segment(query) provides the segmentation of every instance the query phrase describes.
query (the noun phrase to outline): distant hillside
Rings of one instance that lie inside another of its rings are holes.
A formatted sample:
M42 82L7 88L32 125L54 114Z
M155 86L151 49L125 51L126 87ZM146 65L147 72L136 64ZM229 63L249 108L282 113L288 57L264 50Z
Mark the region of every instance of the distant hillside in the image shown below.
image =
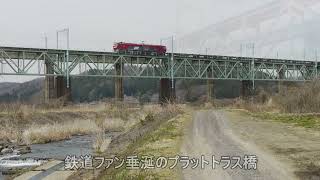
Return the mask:
M0 95L1 95L12 92L12 90L18 86L19 86L19 83L5 82L4 83L0 83Z
M75 102L87 102L99 100L103 98L114 98L114 82L113 78L95 77L75 77L71 79L72 93L72 97ZM132 96L136 98L147 102L151 100L151 96L156 93L158 93L159 83L159 79L141 79L133 78L129 79L125 78L124 81L124 94L127 96Z
M12 102L16 101L29 102L37 101L39 102L41 97L40 95L42 91L44 83L44 78L40 78L30 81L22 83L10 83L4 82L6 83L0 83L0 102Z
M113 78L95 77L72 77L71 80L72 97L73 101L78 102L87 102L96 101L105 98L110 98L114 97L114 83ZM28 82L20 83L9 83L5 82L0 84L0 103L16 102L16 101L32 103L38 103L43 102L44 96L43 90L44 84L44 78L39 78ZM124 92L126 96L132 96L136 98L147 102L150 101L152 95L158 92L158 80L150 79L124 79Z
M114 82L113 78L97 77L71 77L72 98L74 102L90 102L100 100L104 98L114 98ZM24 83L0 83L0 102L11 102L18 101L34 103L43 102L44 96L43 90L44 84L44 78L40 78ZM136 99L143 102L157 101L159 90L159 79L150 79L124 78L124 92L126 96L134 97ZM177 80L176 85L176 93L178 100L191 102L199 100L206 96L207 89L205 80ZM216 80L214 83L214 92L216 98L234 98L240 96L240 81L228 80ZM273 82L260 82L256 82L257 87L262 87L270 92L275 92L277 88L277 83ZM94 74L94 71L88 71L89 74Z

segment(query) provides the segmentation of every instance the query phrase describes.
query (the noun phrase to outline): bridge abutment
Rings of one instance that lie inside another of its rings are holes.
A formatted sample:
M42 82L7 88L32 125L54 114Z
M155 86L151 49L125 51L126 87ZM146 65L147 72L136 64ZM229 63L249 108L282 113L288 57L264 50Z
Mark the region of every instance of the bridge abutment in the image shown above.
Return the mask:
M176 97L175 90L175 80L173 84L174 85L172 89L171 85L172 87L172 81L168 78L163 78L161 79L160 80L159 97L159 102L160 104L164 104L170 102L174 102Z
M248 98L248 97L253 95L253 82L250 80L242 80L240 86L240 94L241 98L246 99L244 98Z
M116 76L114 80L115 100L118 101L123 101L124 97L124 91L123 82L123 78L119 76L123 75L122 74L122 70L123 71L120 63L118 63L115 65L115 69L117 77Z

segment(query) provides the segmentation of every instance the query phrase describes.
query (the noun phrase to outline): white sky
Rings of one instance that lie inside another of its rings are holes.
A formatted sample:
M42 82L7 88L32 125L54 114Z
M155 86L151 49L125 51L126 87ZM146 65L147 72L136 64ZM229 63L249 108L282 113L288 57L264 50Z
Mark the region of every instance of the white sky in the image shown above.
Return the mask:
M56 30L69 27L71 32L71 38L70 47L78 49L111 50L112 43L116 41L134 41L138 42L143 41L153 43L159 43L159 39L174 34L178 34L190 32L204 27L258 6L266 3L268 1L246 0L184 0L91 0L29 0L25 1L17 0L0 0L1 4L0 19L1 24L0 33L1 39L0 46L44 47L44 34L47 34L49 47L56 48ZM60 42L62 46L66 42Z
M118 41L122 41L154 43L159 43L160 38L171 36L172 34L179 35L197 30L238 14L262 5L271 0L181 0L29 0L25 1L21 0L0 0L1 5L0 18L1 25L0 32L0 46L38 47L40 48L44 47L44 33L48 38L48 48L56 48L56 30L70 27L70 47L73 49L96 50L111 50L113 42ZM23 81L27 79L20 77L1 77L0 81ZM65 40L61 38L60 44L62 48L66 47Z

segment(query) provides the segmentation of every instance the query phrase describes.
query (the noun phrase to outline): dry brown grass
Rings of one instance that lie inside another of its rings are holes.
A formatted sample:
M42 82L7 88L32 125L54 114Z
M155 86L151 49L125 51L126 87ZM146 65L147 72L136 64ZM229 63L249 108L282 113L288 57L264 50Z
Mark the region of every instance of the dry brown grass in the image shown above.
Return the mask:
M274 98L275 100L275 97L263 89L259 88L256 95L246 98L239 98L235 99L231 105L232 108L240 109L244 109L249 111L252 112L279 112L280 110L279 105L275 103Z
M9 104L0 104L0 111L1 115L6 116L7 116L7 120L8 120L12 123L16 124L20 124L21 122L25 120L26 117L31 115L36 112L36 107L31 105L26 105L19 103L13 103Z
M111 142L111 138L109 138L105 136L105 131L103 130L99 130L101 131L98 131L95 137L95 139L93 143L93 147L96 153L101 153L105 151L106 151L106 150Z
M167 106L149 105L145 107L143 111L148 112L140 124L144 125L134 129L127 137L121 136L122 138L116 141L125 141L129 138L130 139L127 146L123 145L119 149L119 144L115 145L111 142L111 153L112 151L112 146L118 155L126 156L131 154L142 155L162 156L169 157L174 156L179 153L184 129L191 120L192 111L172 118L172 115L187 110L184 106L173 104L168 104ZM130 172L123 168L118 169L111 169L102 173L98 179L179 179L179 171L174 169L167 170L161 169L154 171L135 171ZM140 129L146 130L141 132ZM136 133L140 135L134 135Z
M1 118L2 117L6 117L1 120L0 121L0 139L4 139L17 143L22 143L22 141L23 121L25 120L25 117L33 113L33 108L28 109L26 106L19 103L14 103L10 104L0 104L1 113L0 111Z
M87 103L72 105L64 105L66 106L54 105L42 104L32 105L28 104L18 103L0 104L0 115L9 115L13 117L13 119L18 119L16 115L22 115L22 117L25 117L29 115L33 115L35 113L59 112L102 112L106 110L110 105L111 107L110 103L104 103L100 102L100 103L87 104Z
M24 143L30 144L35 143L47 143L53 141L57 141L61 140L68 139L73 135L86 134L93 133L99 130L99 128L94 121L90 120L80 120L76 121L71 121L63 123L58 123L43 125L34 125L24 130L23 135L23 139Z
M174 114L182 113L184 108L183 105L178 104L174 103L169 103L164 107L164 111L167 113Z
M3 140L7 140L13 142L21 143L23 138L22 134L22 130L21 130L17 128L15 128L11 125L6 124L0 127L0 139Z
M161 116L172 117L176 115L184 112L185 108L185 106L183 105L170 102L166 103L168 104L160 105L148 105L144 106L142 112L143 110L144 114L143 119L148 119L147 115L148 116ZM152 119L156 118L158 117L155 117Z
M281 91L274 99L275 99L275 103L279 105L279 106L283 112L292 113L319 113L320 111L320 80L314 80L311 82L306 82L303 86L299 87L293 87L282 90Z
M270 112L293 113L320 113L320 80L313 80L315 81L303 83L303 85L287 87L283 87L277 95L271 95L262 90L259 91L258 95L245 100L238 98L233 105L234 108L239 108L248 110L252 112Z
M99 120L99 118L95 120L95 122L99 128L104 129L106 131L118 131L123 130L124 127L127 121L122 120L124 119L114 118L105 118L101 119L101 117Z
M279 108L277 106L274 102L272 97L269 97L267 101L264 103L262 103L258 101L253 98L249 100L244 100L240 98L236 99L232 107L238 109L243 109L247 110L251 112L279 112Z
M173 116L178 113L182 112L183 107L176 104L168 104L164 106L156 105L148 105L144 107L137 106L133 107L130 107L122 103L112 104L108 103L84 104L69 106L65 106L62 108L55 107L51 109L47 108L41 108L34 106L16 103L14 104L4 104L0 105L2 108L0 112L0 138L7 139L19 143L25 143L29 144L36 143L45 143L53 141L57 141L67 139L73 135L84 134L96 134L101 132L114 131L127 131L140 122L140 119L145 119L146 114L151 114L159 116L166 114L167 115ZM108 143L97 136L96 141L96 149L103 149L103 146ZM78 111L81 115L79 116L74 116Z
M114 104L111 103L107 104L106 105L104 111L106 114L107 118L115 118L124 120L128 120L133 112L137 110L137 108L133 108L128 106L124 103L120 103L118 102Z
M74 135L96 134L103 133L110 131L122 131L128 129L136 124L135 120L125 120L113 118L105 118L103 119L99 118L94 120L81 120L69 121L62 123L58 123L43 125L33 125L23 131L23 143L45 143L53 141L57 141L67 139ZM101 144L105 142L98 138L96 140L96 144ZM97 137L101 137L98 134ZM102 148L97 148L100 149Z
M143 125L144 125L153 121L155 121L155 114L154 113L150 111L151 112L148 112L146 116L144 118L140 119L140 123Z

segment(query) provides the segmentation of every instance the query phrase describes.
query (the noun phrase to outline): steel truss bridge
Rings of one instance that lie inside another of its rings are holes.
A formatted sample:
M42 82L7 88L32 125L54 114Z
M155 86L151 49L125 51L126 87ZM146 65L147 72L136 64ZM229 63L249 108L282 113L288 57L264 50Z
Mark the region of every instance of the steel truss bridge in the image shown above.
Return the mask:
M167 54L164 56L154 56L127 54L119 54L112 52L86 51L73 50L51 49L23 48L15 47L0 47L0 75L20 75L43 76L82 76L103 77L158 78L191 79L208 79L231 80L252 80L275 81L308 81L318 77L318 67L317 62L311 61L280 59L241 57L210 55L188 54L172 54ZM88 73L90 69L93 73ZM116 71L117 68L122 71Z

